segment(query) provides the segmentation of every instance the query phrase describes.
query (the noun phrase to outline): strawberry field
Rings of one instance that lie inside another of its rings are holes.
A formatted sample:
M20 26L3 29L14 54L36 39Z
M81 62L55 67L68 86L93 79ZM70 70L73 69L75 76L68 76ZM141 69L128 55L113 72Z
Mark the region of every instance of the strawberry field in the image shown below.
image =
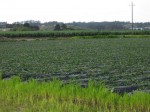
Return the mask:
M2 73L2 78L7 79L15 75L19 76L23 81L27 81L28 79L33 78L39 81L48 81L54 78L59 79L66 83L71 80L74 81L73 79L77 79L76 83L81 83L82 86L86 86L86 84L89 80L100 81L104 82L110 88L114 87L137 86L139 90L146 90L146 91L150 89L150 38L107 38L105 39L78 39L56 40L41 40L43 41L36 40L32 41L6 42L0 42L0 70Z

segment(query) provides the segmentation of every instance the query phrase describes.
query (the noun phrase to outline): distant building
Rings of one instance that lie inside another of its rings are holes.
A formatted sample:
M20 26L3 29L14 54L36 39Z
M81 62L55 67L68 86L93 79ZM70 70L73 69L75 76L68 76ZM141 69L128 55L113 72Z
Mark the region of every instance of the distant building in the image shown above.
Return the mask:
M144 30L150 30L150 27L144 27Z
M143 30L143 28L133 28L133 30ZM129 29L132 30L132 28Z

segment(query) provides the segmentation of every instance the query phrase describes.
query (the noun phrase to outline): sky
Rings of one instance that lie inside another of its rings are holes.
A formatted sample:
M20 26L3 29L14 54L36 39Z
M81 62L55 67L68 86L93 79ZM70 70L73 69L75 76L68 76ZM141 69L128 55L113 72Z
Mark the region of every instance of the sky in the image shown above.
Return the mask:
M6 22L10 23L18 21L33 20L38 20L42 22L54 21L65 22L65 23L70 22L76 21L77 22L89 22L93 21L97 22L108 21L131 21L131 7L130 5L132 1L135 4L134 9L134 22L150 22L150 12L149 14L150 8L150 0L0 0L0 21L2 22Z

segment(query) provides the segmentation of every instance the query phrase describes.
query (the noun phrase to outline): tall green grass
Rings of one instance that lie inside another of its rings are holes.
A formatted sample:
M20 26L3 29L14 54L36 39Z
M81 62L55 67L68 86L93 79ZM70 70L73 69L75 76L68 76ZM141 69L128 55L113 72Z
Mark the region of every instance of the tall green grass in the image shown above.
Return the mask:
M150 94L147 93L137 92L132 95L130 95L126 94L122 96L114 93L112 93L106 88L102 85L94 85L94 83L90 82L87 88L82 88L78 85L70 84L64 86L63 87L61 82L57 80L56 80L49 82L42 82L40 83L32 79L27 82L21 82L21 80L17 77L13 77L12 79L4 80L0 80L0 111L3 112L13 111L16 112L83 112L132 112L149 112L150 110Z
M66 37L81 36L89 36L104 35L150 35L150 31L98 31L84 30L80 30L76 31L76 30L74 31L10 31L2 32L1 30L0 35L0 37L18 38L19 37L26 37L30 38L31 36L31 38L40 37Z

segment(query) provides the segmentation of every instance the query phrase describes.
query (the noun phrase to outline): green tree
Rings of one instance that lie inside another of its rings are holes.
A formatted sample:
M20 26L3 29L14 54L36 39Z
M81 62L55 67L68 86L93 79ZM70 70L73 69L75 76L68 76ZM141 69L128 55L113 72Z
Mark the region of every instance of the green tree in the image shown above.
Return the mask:
M61 30L61 28L59 24L56 24L55 28L53 29L57 31Z
M67 25L66 24L62 24L61 27L62 30L66 30L67 29Z
M26 23L22 26L26 27L30 27L30 24L28 23Z

